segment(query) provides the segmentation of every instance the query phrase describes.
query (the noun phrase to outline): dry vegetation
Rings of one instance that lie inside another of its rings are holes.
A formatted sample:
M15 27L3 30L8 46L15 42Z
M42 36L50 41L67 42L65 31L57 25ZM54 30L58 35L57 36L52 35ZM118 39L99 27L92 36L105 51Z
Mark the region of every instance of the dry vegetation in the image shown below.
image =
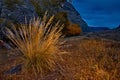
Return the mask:
M69 57L65 57L66 61L65 59L66 64L65 65L69 68L66 68L69 73L69 75L71 75L73 80L119 80L120 76L120 47L120 43L109 41L100 40L92 39L77 40L74 40L74 39L69 42L68 43L68 44L72 43L72 45L66 49L71 52ZM71 78L67 79L69 80Z
M63 39L62 31L63 27L62 25L60 26L58 21L55 25L52 25L52 22L54 18L54 16L52 16L47 22L47 15L45 15L42 20L42 21L38 18L39 19L30 20L32 21L28 24L22 25L18 27L14 26L10 28L6 28L6 34L9 39L12 43L12 51L15 51L17 55L18 54L21 54L20 61L22 65L22 72L26 74L33 73L33 74L37 80L38 78L38 76L43 76L46 72L47 71L53 71L56 64L57 60L61 60L59 59L62 52L61 50L60 52L61 45L64 43L62 37Z
M79 25L77 24L70 23L68 27L67 25L65 32L64 30L64 34L67 36L71 36L80 35L81 32L82 34L82 31Z
M66 43L63 46L61 50L65 50L69 52L68 53L62 55L63 59L63 60L57 63L55 68L54 71L48 71L42 78L42 80L56 80L54 79L61 80L119 80L120 76L120 43L118 42L108 41L104 40L92 39L88 39L72 38L68 38L70 39L66 39ZM2 65L0 65L2 68L1 74L1 79L4 78L16 80L22 80L20 79L27 80L33 80L36 78L30 73L25 76L24 75L22 72L19 72L13 75L2 75L3 74L2 72L4 72L9 69L11 68L9 67L15 66L16 62L19 62L19 57L18 55L17 59L11 58L7 58L9 59L13 59L10 61L14 63L11 64L9 63ZM8 65L10 66L5 66ZM39 79L41 79L40 77Z
M13 27L11 31L11 29L7 29L9 39L13 42L16 47L17 48L13 47L13 50L0 49L0 80L119 80L120 76L120 42L113 41L100 39L96 39L77 37L65 38L66 42L65 44L61 44L61 40L63 39L61 36L61 32L62 28L57 28L61 26L57 22L53 27L52 23L53 17L50 18L48 22L46 22L47 18L45 15L41 22L40 19L34 20L28 25L22 25L18 28ZM5 72L9 71L12 68L19 64L23 64L21 66L22 69L17 71L13 74L9 74ZM64 51L68 52L61 55L58 54Z

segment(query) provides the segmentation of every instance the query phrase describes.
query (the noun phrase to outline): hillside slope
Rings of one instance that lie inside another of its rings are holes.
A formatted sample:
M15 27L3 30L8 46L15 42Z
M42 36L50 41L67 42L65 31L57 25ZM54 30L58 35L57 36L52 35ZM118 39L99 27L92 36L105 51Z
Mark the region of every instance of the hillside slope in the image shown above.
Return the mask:
M11 22L12 23L24 23L25 21L25 17L28 21L29 20L34 17L43 16L43 13L44 15L45 11L48 11L49 14L55 14L55 16L58 12L59 13L61 14L57 17L60 17L62 21L64 21L68 19L68 21L72 23L73 24L77 24L81 27L83 31L87 30L88 25L87 24L81 17L79 13L76 10L71 3L67 2L67 1L59 3L58 5L57 2L52 2L51 4L50 0L0 0L0 31L1 33L1 28L5 26L9 26ZM54 1L56 0L52 0Z

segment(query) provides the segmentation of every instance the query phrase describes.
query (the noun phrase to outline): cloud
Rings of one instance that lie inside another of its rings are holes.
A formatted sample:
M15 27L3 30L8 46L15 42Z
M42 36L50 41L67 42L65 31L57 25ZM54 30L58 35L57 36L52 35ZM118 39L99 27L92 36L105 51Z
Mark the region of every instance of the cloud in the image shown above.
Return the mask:
M73 0L73 4L78 11L79 11L81 16L88 24L88 25L97 26L101 26L105 27L103 26L111 27L115 27L119 25L120 23L120 15L119 17L120 13L120 0Z

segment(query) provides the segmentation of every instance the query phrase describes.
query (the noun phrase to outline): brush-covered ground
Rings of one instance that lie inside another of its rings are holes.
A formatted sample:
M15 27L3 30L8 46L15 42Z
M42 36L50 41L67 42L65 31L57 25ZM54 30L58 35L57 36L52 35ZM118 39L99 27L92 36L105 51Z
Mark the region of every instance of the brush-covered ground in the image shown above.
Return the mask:
M24 73L26 72L19 71L14 74L7 74L6 72L17 65L21 63L20 59L22 55L16 54L8 50L4 49L0 49L0 80L120 80L120 42L116 41L102 39L88 38L78 36L78 37L65 38L66 42L62 47L61 50L64 50L68 52L62 55L62 61L58 61L58 62L56 65L54 70L52 71L47 71L42 75L36 76L30 72L27 74Z

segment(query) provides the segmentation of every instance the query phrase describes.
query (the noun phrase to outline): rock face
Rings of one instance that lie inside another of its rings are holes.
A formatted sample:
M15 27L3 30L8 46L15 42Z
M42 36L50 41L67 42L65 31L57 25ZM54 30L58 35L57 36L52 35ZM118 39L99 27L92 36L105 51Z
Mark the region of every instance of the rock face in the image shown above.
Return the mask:
M0 0L0 39L3 35L2 32L4 27L8 25L10 25L10 23L24 23L25 21L25 17L27 20L31 20L30 19L34 17L32 16L37 16L37 15L34 9L33 5L30 4L29 0L19 0L21 1L17 0L15 1L17 2L11 2L16 0Z
M3 27L12 22L17 23L24 23L25 21L25 17L28 21L29 20L35 16L37 17L38 15L35 9L35 6L29 1L31 0L0 0L0 34L1 36L2 29ZM86 31L87 27L88 27L86 23L80 16L80 15L75 9L72 4L68 2L63 2L65 3L62 3L60 7L57 7L57 8L53 6L49 7L49 9L53 9L51 11L56 13L57 12L64 11L68 13L68 15L67 13L68 17L69 21L70 21L74 24L79 24L82 29L82 31ZM46 6L43 6L42 0L38 0L40 1L39 5L40 4L42 8ZM50 0L45 0L48 1ZM47 6L46 8L48 8Z
M5 1L9 1L7 0L2 0L0 3L0 18L5 18L3 19L11 20L15 22L20 22L21 23L25 22L25 17L28 19L32 18L32 17L37 15L34 9L33 5L30 5L32 4L28 1L30 0L19 0L23 3L19 3L15 2L17 3L15 4L11 2L12 3L8 3L6 2L5 4ZM10 7L11 4L11 9ZM13 5L15 6L12 6Z
M73 23L79 24L82 29L83 33L85 31L86 32L88 27L87 23L83 20L78 12L71 3L67 2L65 2L63 7L63 11L67 11L69 20Z

